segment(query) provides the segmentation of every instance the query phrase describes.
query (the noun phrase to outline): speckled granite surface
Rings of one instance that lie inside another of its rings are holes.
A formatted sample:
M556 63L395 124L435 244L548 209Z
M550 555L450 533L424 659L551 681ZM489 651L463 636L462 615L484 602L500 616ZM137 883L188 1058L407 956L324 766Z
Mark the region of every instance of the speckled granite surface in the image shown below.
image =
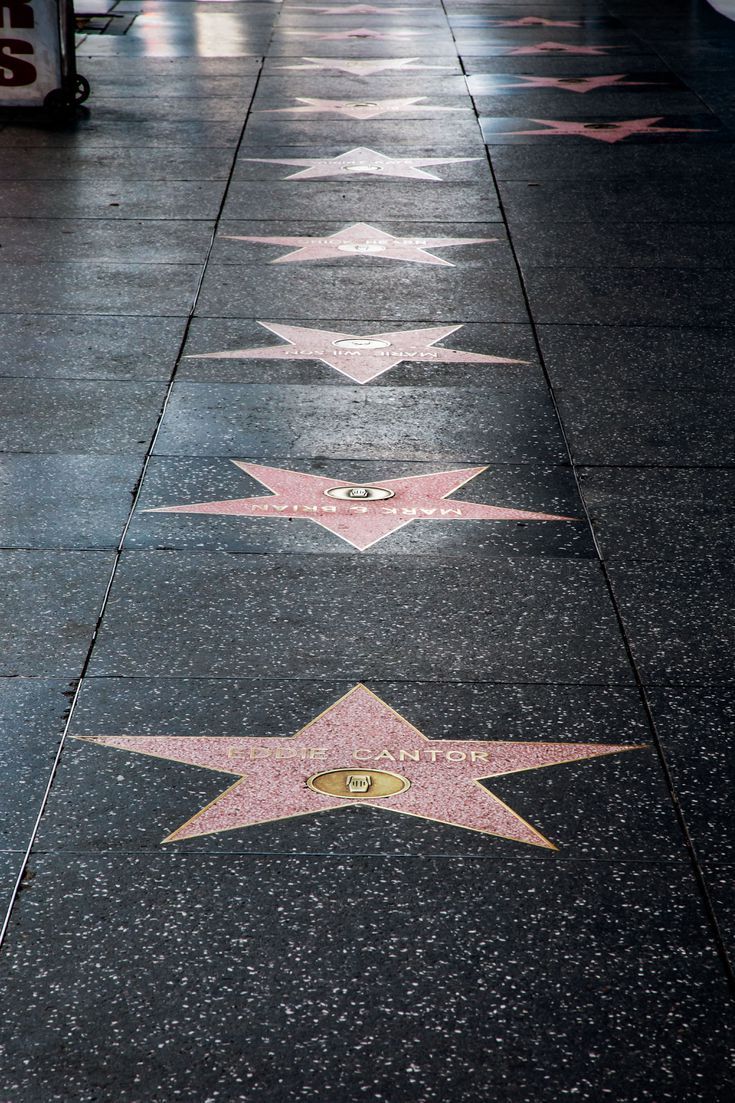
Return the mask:
M732 172L735 29L699 0L448 1L105 0L80 0L79 65L93 96L67 125L0 111L0 610L0 895L10 908L0 962L0 1101L28 1103L730 1103L735 1096L732 768Z

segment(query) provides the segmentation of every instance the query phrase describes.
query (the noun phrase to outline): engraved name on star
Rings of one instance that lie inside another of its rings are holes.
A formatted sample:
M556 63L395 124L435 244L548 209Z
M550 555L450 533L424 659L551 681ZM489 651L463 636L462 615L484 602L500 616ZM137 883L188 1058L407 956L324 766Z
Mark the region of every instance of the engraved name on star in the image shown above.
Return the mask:
M522 130L505 132L510 135L550 136L555 135L581 137L613 144L633 136L669 134L683 134L709 132L700 128L690 128L657 126L663 117L656 117L613 122L587 122L561 121L545 119L528 119L547 129L541 130Z
M364 39L384 41L400 40L422 36L431 33L426 31L392 31L382 32L363 27L354 29L331 32L308 31L299 29L289 29L286 33L293 36L314 38L324 41L334 41L356 39Z
M303 65L283 65L274 67L280 71L290 70L295 71L333 70L357 76L367 76L386 71L451 70L454 66L432 65L420 64L418 58L387 58L365 59L348 59L304 57L300 59L308 64Z
M455 266L450 262L430 253L427 249L497 242L498 238L482 239L438 237L398 237L367 224L357 223L325 237L275 237L240 235L224 235L229 240L285 246L300 247L273 260L270 264L295 263L336 257L343 258L375 258L438 266Z
M605 46L599 45L591 45L571 44L552 41L510 48L503 51L509 56L517 56L556 53L574 55L605 56L612 50L621 48L620 46L610 45Z
M229 774L238 780L162 841L168 843L361 804L550 850L559 848L481 783L492 778L640 749L643 745L627 744L522 742L518 741L430 739L365 686L359 684L292 736L96 736L75 737L83 742ZM353 788L328 784L330 774L356 780ZM376 782L386 779L393 782L392 791L382 795Z
M310 520L362 552L394 532L416 521L478 521L569 522L574 518L511 508L472 503L447 497L488 468L472 467L393 479L379 479L370 485L234 460L233 464L272 491L272 495L161 507L145 510L146 513L178 513L244 517L302 519ZM363 497L377 490L381 496L374 499ZM353 497L334 498L334 490Z
M510 83L499 83L494 87L501 88L514 88L522 90L529 88L550 88L579 93L583 93L608 87L626 87L657 86L664 82L625 80L627 74L610 74L603 76L588 76L552 77L525 75L520 75ZM523 83L518 85L517 80Z
M265 322L257 323L287 341L286 345L268 346L188 355L186 359L235 359L315 360L326 364L362 386L404 361L412 361L429 364L444 363L462 364L471 363L510 365L526 365L527 361L434 346L440 341L463 327L459 325L427 327L411 330L362 335Z
M290 174L283 179L298 180L363 175L441 181L442 177L423 170L428 166L452 164L479 160L475 157L458 157L430 158L412 157L404 158L388 156L365 147L358 147L331 158L244 158L245 161L293 166L305 166L298 172Z
M432 113L462 111L462 107L437 106L424 102L428 97L399 98L375 100L335 100L300 97L295 97L297 103L301 105L288 108L272 109L264 109L259 113L308 114L327 114L336 113L350 118L366 120L394 113L412 113L428 111Z

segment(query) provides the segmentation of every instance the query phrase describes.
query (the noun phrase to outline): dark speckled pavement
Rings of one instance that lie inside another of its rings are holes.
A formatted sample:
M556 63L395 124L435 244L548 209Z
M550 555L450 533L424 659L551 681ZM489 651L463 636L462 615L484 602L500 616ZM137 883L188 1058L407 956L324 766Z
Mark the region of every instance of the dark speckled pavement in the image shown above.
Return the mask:
M0 891L4 905L0 1101L20 1103L729 1103L735 1098L732 965L735 948L733 525L733 178L735 26L698 0L283 0L80 0L79 66L93 87L89 103L68 126L6 111L0 115L0 643Z

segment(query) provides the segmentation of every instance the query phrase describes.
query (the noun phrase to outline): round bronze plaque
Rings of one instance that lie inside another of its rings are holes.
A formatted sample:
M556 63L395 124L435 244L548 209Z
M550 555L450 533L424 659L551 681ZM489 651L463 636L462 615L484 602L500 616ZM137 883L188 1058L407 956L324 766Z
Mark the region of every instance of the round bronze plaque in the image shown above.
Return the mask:
M324 795L349 799L372 800L396 795L405 791L411 786L408 779L391 772L379 770L367 770L356 767L336 769L315 774L307 779L307 785L311 790Z
M334 487L323 492L328 497L341 500L358 501L373 501L390 499L396 495L393 491L385 488L365 486L347 486L343 487Z

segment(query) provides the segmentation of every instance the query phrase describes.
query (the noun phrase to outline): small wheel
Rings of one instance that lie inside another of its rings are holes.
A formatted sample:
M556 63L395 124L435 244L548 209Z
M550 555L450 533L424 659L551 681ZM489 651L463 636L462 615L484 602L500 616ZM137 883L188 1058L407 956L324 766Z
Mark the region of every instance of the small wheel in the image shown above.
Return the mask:
M67 120L74 114L76 105L74 99L68 92L63 89L59 88L48 93L44 100L44 108L53 119L58 121Z
M83 76L77 74L75 87L74 98L76 104L82 104L87 100L91 91L89 81Z

